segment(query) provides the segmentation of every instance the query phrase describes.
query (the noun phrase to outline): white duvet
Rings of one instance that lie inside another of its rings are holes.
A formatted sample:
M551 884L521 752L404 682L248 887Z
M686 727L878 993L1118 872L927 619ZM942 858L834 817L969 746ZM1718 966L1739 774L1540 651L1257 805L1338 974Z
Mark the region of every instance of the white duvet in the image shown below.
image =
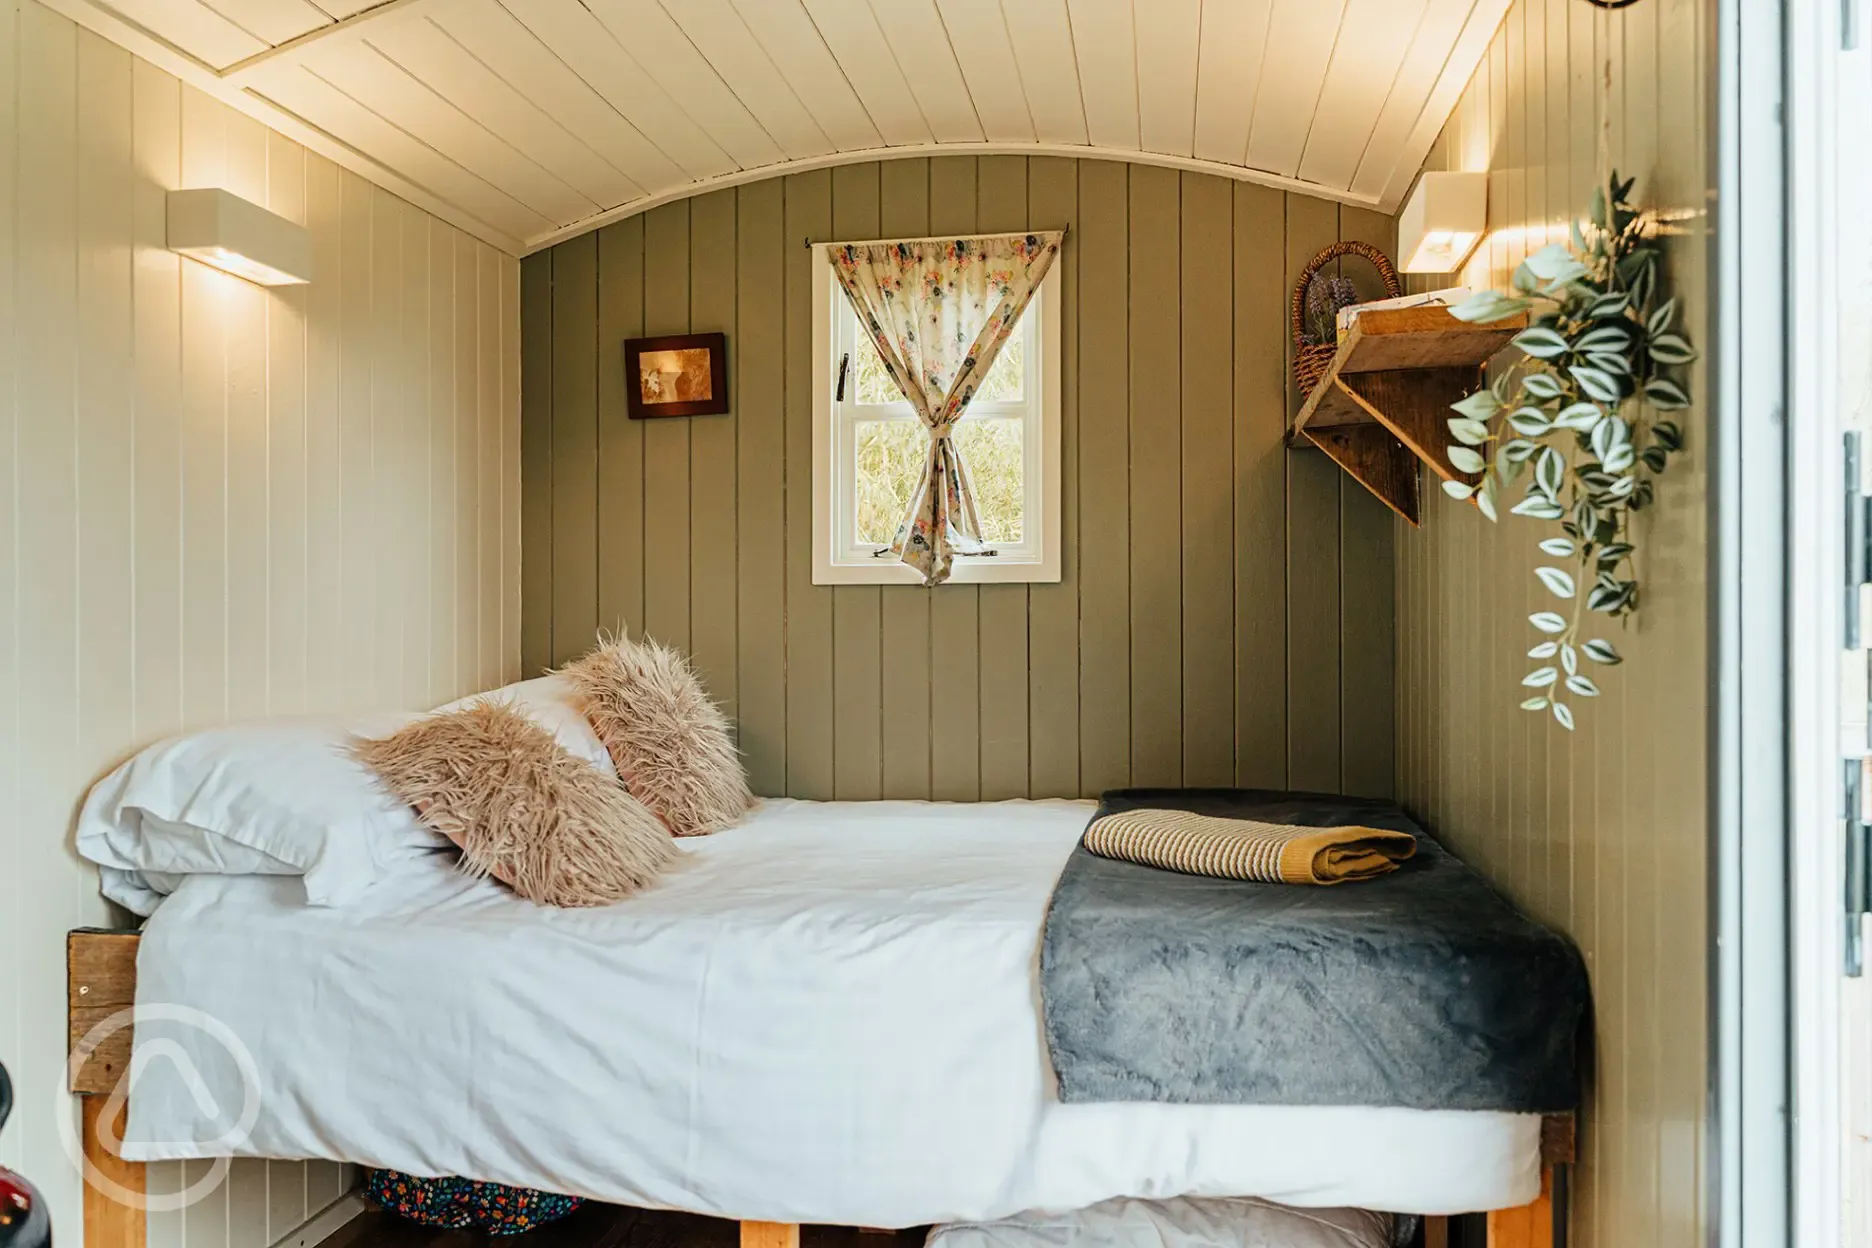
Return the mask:
M1305 1206L1350 1206L1433 1213L1522 1205L1537 1194L1537 1116L1386 1109L1059 1103L1053 1096L1037 1004L1036 957L1046 899L1088 816L1086 803L839 804L767 801L739 828L682 844L685 862L649 892L604 910L546 910L450 871L441 857L411 862L344 908L306 907L294 882L267 876L188 878L150 920L139 958L139 1003L182 1006L213 1019L250 1054L257 1117L242 1143L219 1142L243 1104L243 1074L212 1026L142 1022L125 1155L143 1160L239 1155L338 1159L425 1174L458 1174L629 1203L754 1219L887 1226L997 1218L1028 1209L1071 1209L1119 1196L1242 1195Z

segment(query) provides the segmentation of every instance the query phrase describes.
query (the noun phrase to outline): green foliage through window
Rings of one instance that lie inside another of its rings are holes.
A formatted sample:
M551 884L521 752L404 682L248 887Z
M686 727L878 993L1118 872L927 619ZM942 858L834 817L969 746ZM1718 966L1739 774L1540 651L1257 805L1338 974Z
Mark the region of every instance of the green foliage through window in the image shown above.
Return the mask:
M910 492L919 478L928 453L929 435L916 420L859 421L856 426L856 536L860 542L888 545L910 504ZM956 441L972 480L985 539L998 545L1022 541L1024 420L968 418L957 427Z

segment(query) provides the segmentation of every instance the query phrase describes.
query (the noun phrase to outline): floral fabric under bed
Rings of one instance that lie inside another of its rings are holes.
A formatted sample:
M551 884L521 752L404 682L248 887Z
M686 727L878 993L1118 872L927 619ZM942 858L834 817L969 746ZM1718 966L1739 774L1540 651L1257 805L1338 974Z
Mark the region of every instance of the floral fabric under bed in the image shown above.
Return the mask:
M418 1223L450 1229L472 1229L500 1235L519 1234L572 1213L582 1202L580 1198L460 1178L426 1178L375 1168L366 1172L363 1189L367 1198L384 1209Z

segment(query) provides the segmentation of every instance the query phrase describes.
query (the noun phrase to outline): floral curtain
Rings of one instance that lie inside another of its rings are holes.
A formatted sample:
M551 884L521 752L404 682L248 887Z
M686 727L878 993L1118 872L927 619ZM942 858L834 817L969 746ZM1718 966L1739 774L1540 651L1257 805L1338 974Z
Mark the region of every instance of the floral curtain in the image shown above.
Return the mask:
M952 435L981 379L987 373L1059 251L1063 234L1055 232L947 240L840 245L828 249L836 276L876 346L885 369L913 407L931 437L925 468L890 548L923 575L926 586L938 585L949 577L955 555L982 549L981 528L966 465Z

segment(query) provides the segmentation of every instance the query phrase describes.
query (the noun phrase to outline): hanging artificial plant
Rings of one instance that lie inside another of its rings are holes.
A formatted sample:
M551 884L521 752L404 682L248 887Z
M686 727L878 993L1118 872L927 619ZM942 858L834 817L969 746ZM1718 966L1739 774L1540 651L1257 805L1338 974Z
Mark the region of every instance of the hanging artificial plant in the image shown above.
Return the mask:
M1461 320L1485 324L1530 311L1530 325L1511 341L1522 354L1490 384L1453 406L1449 460L1457 469L1482 477L1478 483L1446 482L1443 489L1457 499L1473 499L1489 521L1497 520L1497 501L1513 481L1528 477L1524 497L1510 509L1517 514L1557 523L1558 533L1539 542L1539 551L1557 561L1534 568L1558 607L1528 616L1540 638L1527 654L1536 664L1521 683L1531 691L1522 708L1551 714L1566 729L1575 727L1568 696L1597 697L1598 685L1581 670L1581 657L1606 666L1623 661L1611 641L1581 637L1586 612L1623 619L1640 605L1631 517L1654 500L1654 482L1683 443L1682 428L1665 414L1688 408L1691 395L1674 370L1697 359L1693 346L1675 326L1677 299L1656 301L1661 249L1628 200L1633 180L1620 181L1615 170L1607 187L1594 191L1588 227L1573 223L1570 246L1553 244L1529 256L1514 272L1514 293L1483 291L1450 311Z

